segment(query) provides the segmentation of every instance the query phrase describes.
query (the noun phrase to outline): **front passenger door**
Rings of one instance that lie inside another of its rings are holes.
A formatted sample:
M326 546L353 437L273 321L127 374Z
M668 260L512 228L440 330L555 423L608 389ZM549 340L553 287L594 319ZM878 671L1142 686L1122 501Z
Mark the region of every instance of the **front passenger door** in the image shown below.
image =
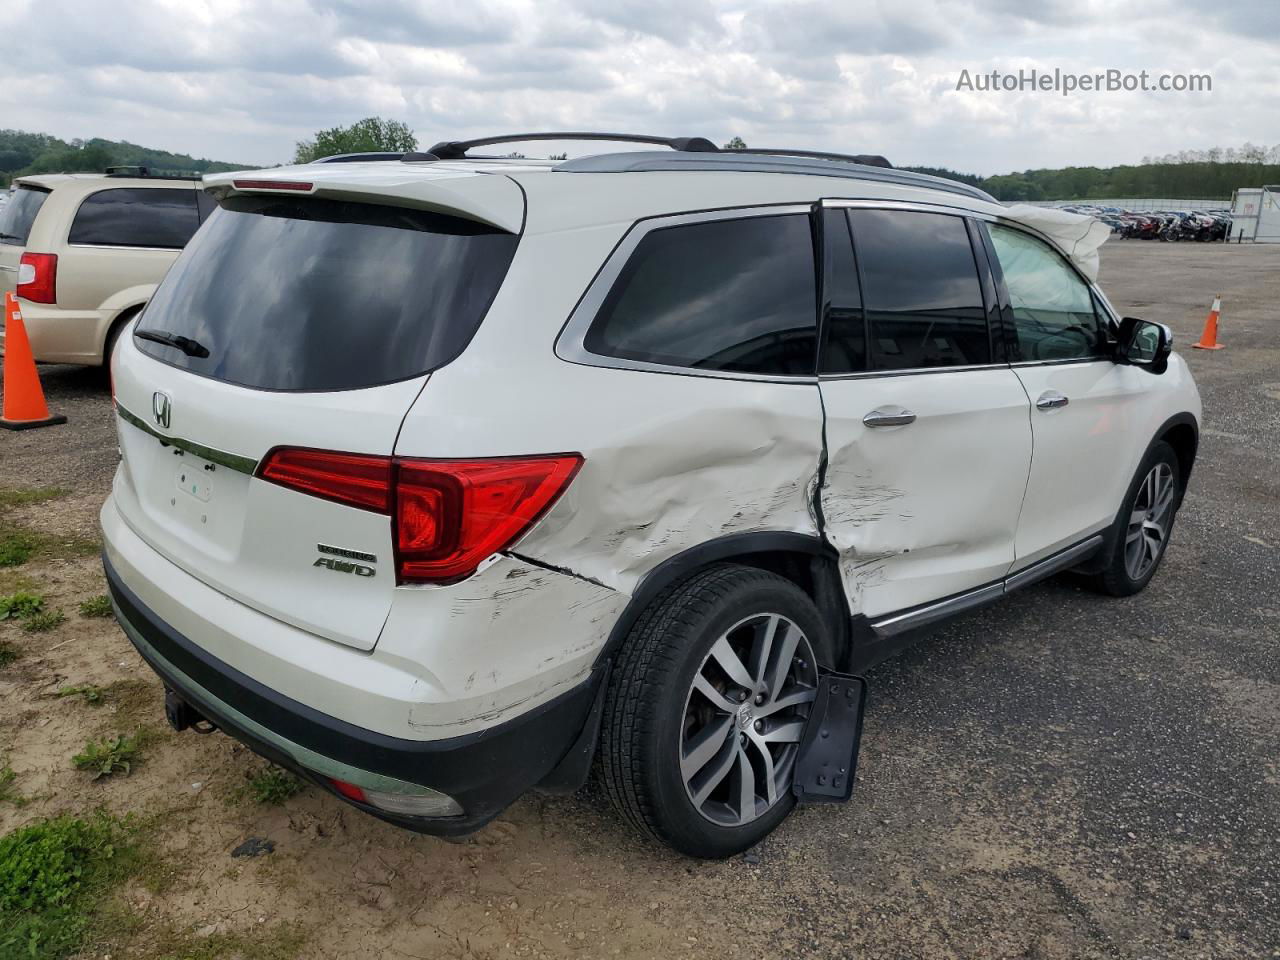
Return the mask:
M832 203L823 211L824 267L823 336L820 384L826 419L827 466L820 499L826 536L839 552L842 577L852 612L872 618L957 594L1002 579L1014 560L1014 537L1031 459L1029 405L1021 384L992 339L989 318L996 308L989 275L980 272L966 218L955 214Z
M1027 566L1107 527L1114 519L1131 476L1141 424L1136 403L1149 377L1136 367L1116 365L1111 359L1105 318L1089 286L1064 257L1043 240L1012 225L986 224L994 257L993 267L1004 310L1013 370L1024 385L1031 404L1034 454L1016 541L1016 569Z

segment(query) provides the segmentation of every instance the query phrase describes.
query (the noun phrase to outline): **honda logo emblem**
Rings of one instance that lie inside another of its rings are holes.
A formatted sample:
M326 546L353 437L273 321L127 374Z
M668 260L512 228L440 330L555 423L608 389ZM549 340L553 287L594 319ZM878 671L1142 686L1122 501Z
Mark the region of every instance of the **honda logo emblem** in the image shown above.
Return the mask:
M156 424L166 429L170 428L172 397L161 391L155 391L153 395L153 418Z

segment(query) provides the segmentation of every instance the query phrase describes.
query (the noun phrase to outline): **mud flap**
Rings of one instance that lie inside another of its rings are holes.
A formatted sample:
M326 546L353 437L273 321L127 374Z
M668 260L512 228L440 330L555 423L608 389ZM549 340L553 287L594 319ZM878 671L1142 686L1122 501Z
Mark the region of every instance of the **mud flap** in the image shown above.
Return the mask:
M862 677L824 671L801 741L791 790L801 803L846 802L851 797L861 733L867 683Z

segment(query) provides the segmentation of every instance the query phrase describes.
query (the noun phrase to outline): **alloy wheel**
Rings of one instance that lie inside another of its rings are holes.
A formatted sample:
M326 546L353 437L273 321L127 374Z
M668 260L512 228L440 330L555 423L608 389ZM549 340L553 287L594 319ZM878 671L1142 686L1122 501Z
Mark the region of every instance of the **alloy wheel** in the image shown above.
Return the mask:
M722 826L742 826L761 817L788 794L800 740L816 693L817 669L811 645L800 627L781 614L763 613L738 622L716 640L697 671L687 695L680 741L681 774L689 799L702 816Z
M1167 463L1161 462L1153 466L1141 483L1131 511L1125 538L1125 564L1127 575L1136 582L1147 574L1159 559L1166 547L1172 519L1176 487L1172 469Z

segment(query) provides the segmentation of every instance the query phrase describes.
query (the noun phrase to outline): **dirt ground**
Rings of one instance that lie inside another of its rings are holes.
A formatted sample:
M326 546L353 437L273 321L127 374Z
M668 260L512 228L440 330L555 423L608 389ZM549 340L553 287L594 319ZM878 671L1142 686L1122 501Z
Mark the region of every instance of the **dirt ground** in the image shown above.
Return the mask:
M1113 241L1103 248L1102 283L1120 310L1170 323L1204 393L1206 417L1199 462L1163 569L1143 596L1102 600L1060 577L951 625L869 676L870 695L857 789L850 805L803 808L754 852L720 864L688 861L632 837L591 789L573 798L526 797L479 834L457 844L408 833L369 818L312 788L275 807L233 798L264 763L226 737L170 733L163 726L159 685L110 619L83 618L78 603L105 590L98 562L74 544L91 535L117 459L109 395L101 373L62 366L42 370L51 404L70 425L0 437L0 488L58 486L71 492L58 501L15 508L11 516L56 537L44 559L0 573L0 595L30 583L69 617L59 628L34 635L0 622L0 638L21 653L0 675L0 766L7 758L27 806L0 805L0 833L45 816L102 808L159 815L163 852L180 879L160 895L131 887L125 894L143 929L173 923L193 942L228 929L259 937L296 924L306 957L653 957L740 956L899 958L1280 958L1280 348L1280 248ZM139 728L155 731L132 775L91 781L68 761L89 738ZM1223 295L1222 352L1191 351L1212 298ZM109 688L96 707L56 691L85 682ZM275 841L272 854L234 859L230 851L250 836Z

